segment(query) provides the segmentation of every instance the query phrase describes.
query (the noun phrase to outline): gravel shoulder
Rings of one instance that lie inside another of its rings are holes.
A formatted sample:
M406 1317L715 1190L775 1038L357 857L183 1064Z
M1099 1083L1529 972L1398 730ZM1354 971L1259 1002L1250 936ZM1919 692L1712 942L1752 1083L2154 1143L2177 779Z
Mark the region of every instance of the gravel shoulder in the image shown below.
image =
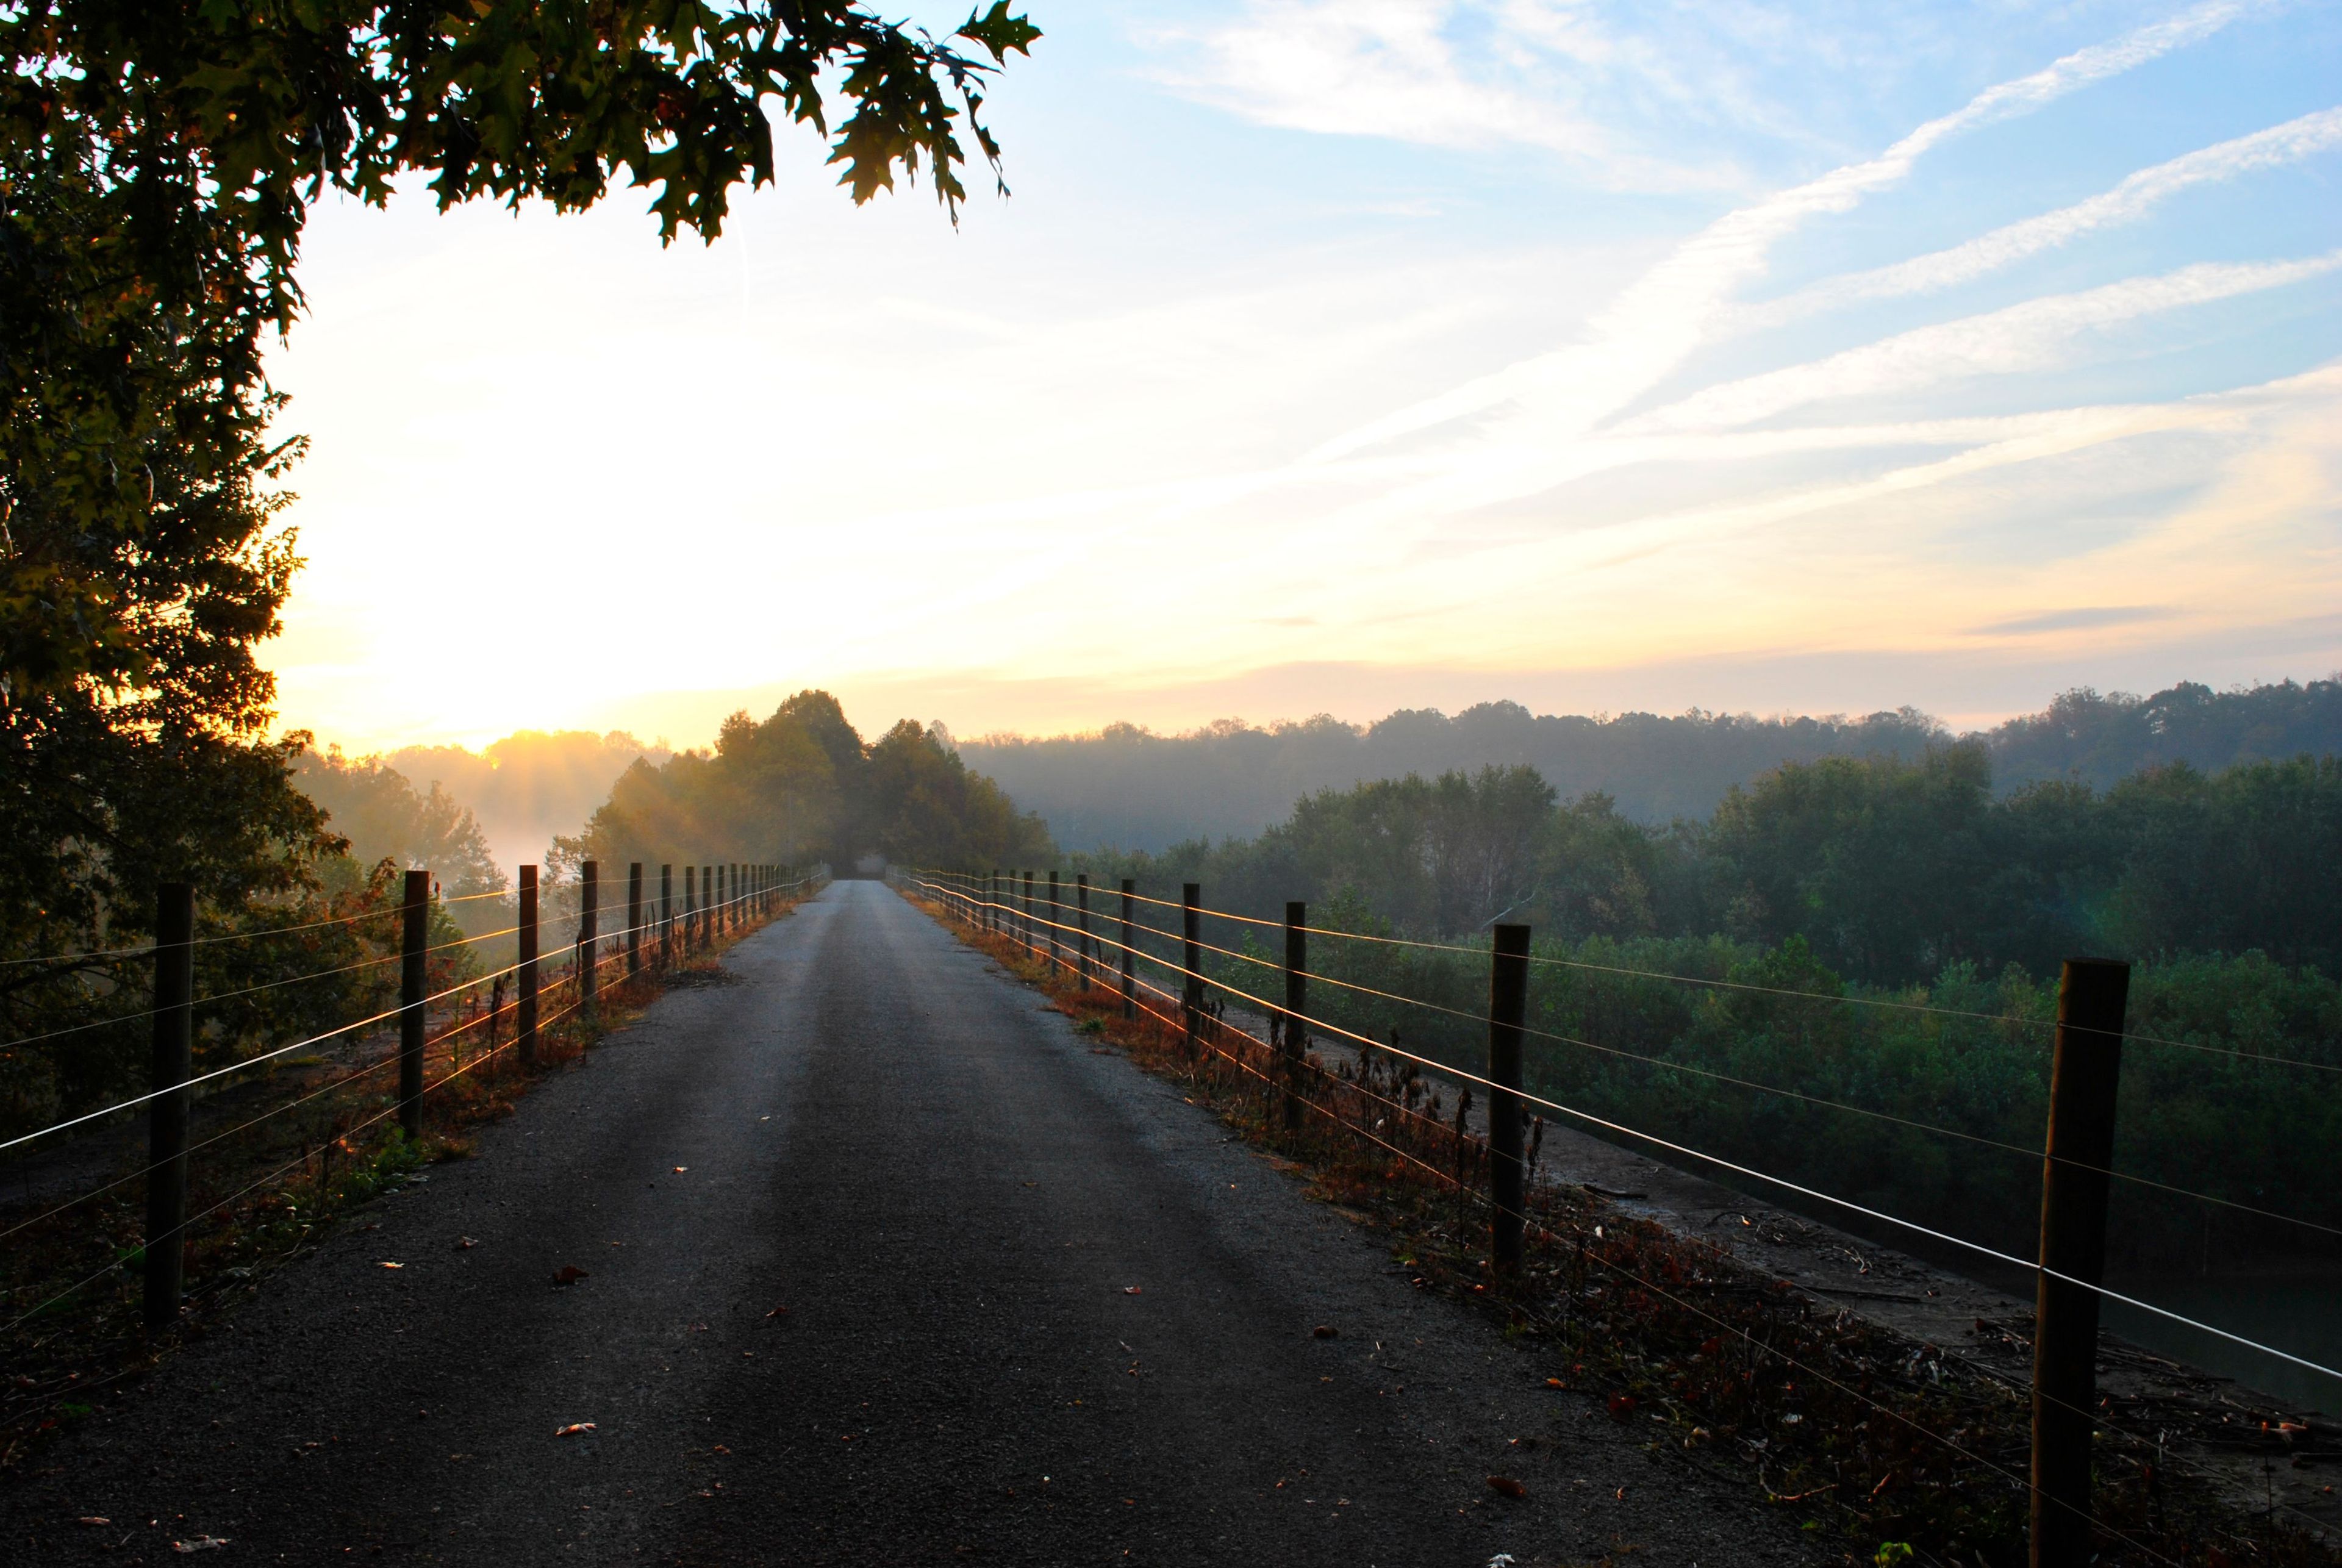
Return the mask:
M171 1543L225 1538L221 1560L739 1563L1212 1562L1557 1564L1636 1552L1655 1563L1783 1564L1820 1560L1797 1520L1610 1420L1592 1400L1547 1389L1539 1358L1456 1303L1411 1286L1379 1233L1325 1204L1176 1092L1074 1032L1067 1021L878 884L842 882L726 956L726 983L677 990L478 1139L479 1154L378 1204L207 1336L83 1422L0 1499L0 1561L175 1562ZM1519 1501L1490 1491L1491 1473L1522 1483Z

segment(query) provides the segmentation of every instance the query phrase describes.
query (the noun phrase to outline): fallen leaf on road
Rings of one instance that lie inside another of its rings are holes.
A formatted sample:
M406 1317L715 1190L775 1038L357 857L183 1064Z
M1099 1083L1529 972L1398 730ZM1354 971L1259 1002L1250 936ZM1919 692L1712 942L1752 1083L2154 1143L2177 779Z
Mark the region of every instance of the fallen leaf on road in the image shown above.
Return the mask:
M677 1165L673 1168L675 1174L684 1174L687 1171L688 1167L681 1165Z
M1141 1293L1141 1286L1135 1284L1124 1288L1122 1293L1135 1295Z
M1637 1406L1637 1401L1633 1395L1623 1393L1613 1393L1606 1399L1606 1407L1610 1415L1615 1419L1622 1422L1626 1420Z
M592 1422L572 1423L560 1428L554 1433L557 1437L562 1437L596 1431L596 1423Z
M404 1269L404 1263L385 1261L380 1263L378 1266L385 1269L394 1270Z
M468 1250L475 1247L477 1243L475 1239L468 1236L461 1236L454 1244L455 1250Z
M768 1319L787 1314L790 1309L786 1305L776 1305L763 1315Z
M183 1554L224 1548L230 1543L225 1538L202 1535L183 1541L174 1541L171 1544L174 1552Z
M726 1445L719 1443L713 1446L713 1453L728 1455L731 1452Z
M1546 1381L1547 1386L1557 1389L1564 1389L1566 1385L1558 1377L1548 1377Z
M553 1282L557 1287L574 1284L576 1281L589 1276L589 1273L574 1265L565 1264L554 1273Z
M1313 1328L1312 1333L1313 1337L1323 1339L1331 1339L1338 1337L1338 1330L1332 1325L1321 1324Z
M109 1516L82 1516L76 1522L83 1526L105 1526L113 1523Z
M1509 1477L1493 1474L1486 1477L1486 1484L1492 1490L1506 1497L1516 1500L1525 1498L1526 1489L1521 1483Z

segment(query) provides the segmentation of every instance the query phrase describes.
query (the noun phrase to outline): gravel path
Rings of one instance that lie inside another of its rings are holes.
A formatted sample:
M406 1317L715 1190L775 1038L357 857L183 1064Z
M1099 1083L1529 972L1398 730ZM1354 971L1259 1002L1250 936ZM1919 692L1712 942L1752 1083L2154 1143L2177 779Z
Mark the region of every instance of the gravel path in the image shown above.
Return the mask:
M496 1563L1040 1563L1483 1564L1503 1552L1526 1565L1596 1561L1628 1545L1653 1564L1783 1564L1817 1560L1797 1520L1649 1445L1658 1428L1615 1425L1592 1401L1546 1388L1546 1366L1457 1303L1413 1288L1376 1234L1319 1203L1165 1084L1106 1053L880 884L845 882L730 953L726 983L676 991L480 1139L480 1154L381 1204L155 1376L90 1417L0 1497L0 1563L178 1562L171 1543L225 1538L218 1561ZM1491 1473L1520 1481L1525 1499L1497 1496Z

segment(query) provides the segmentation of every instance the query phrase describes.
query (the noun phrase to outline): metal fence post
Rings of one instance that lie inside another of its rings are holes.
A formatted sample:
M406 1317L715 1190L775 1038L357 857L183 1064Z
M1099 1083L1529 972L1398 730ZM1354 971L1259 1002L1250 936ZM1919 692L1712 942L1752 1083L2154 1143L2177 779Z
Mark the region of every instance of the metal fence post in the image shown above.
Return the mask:
M147 1217L143 1262L145 1321L150 1331L169 1324L179 1313L184 1275L184 1236L188 1188L187 1130L190 1093L185 1085L192 1074L192 953L195 891L190 884L169 883L157 887L153 981L154 1008L148 1105L150 1164L146 1187Z
M1204 1001L1200 942L1200 884L1183 884L1182 920L1183 925L1183 1044L1186 1054L1192 1061L1197 1054L1200 1015Z
M1135 1021L1137 1014L1133 934L1135 894L1135 878L1123 878L1120 882L1120 986L1122 1000L1122 1016L1126 1021Z
M1283 1106L1283 1123L1287 1131L1299 1129L1303 1110L1299 1087L1307 1045L1306 1014L1306 903L1288 902L1286 906L1285 933L1285 1014L1282 1023L1282 1049L1286 1083Z
M2096 1287L2102 1279L2121 1048L2129 974L2128 964L2099 959L2068 959L2062 968L2053 1054L2037 1280L2031 1465L2030 1560L2035 1568L2058 1568L2088 1562L2091 1554L2091 1453L2099 1307Z
M1492 1252L1496 1267L1506 1272L1518 1269L1524 1255L1526 1212L1526 1168L1523 1150L1522 1060L1531 932L1526 924L1499 924L1494 927L1489 1008L1488 1078L1492 1087L1487 1112L1492 1197Z
M538 1030L539 894L536 865L520 866L517 969L518 990L515 1042L517 1058L524 1067L535 1065Z
M598 862L589 860L582 863L580 912L576 937L576 961L580 981L579 1003L582 1016L588 1024L596 1020L598 1010L598 920L599 900Z
M405 874L403 904L399 1073L399 1122L408 1140L419 1138L421 1132L425 1023L426 965L431 875L427 870L409 869Z

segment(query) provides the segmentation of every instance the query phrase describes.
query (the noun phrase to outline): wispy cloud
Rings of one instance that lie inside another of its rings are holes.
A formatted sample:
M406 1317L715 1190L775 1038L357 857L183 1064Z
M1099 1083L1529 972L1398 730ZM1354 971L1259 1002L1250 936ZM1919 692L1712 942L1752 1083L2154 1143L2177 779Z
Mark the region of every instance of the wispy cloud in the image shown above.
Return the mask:
M1827 279L1779 300L1748 307L1738 314L1740 325L1774 326L1857 302L1933 293L1977 279L2104 228L2142 218L2166 200L2192 187L2229 180L2254 171L2292 164L2342 145L2342 106L2314 113L2257 133L2217 144L2132 174L2114 187L2080 202L1999 227L1962 244L1882 267Z
M2143 605L2097 606L2064 609L2008 619L1975 628L1975 634L1994 636L2018 635L2090 629L2170 619L2180 613L2171 605L2150 604Z
M1653 267L1589 325L1589 341L1525 360L1354 429L1319 445L1306 461L1336 460L1390 441L1503 407L1515 422L1534 422L1546 438L1581 434L1640 396L1706 340L1735 291L1762 272L1777 243L1814 218L1849 211L1867 197L1902 183L1925 154L1967 131L2030 113L2067 95L2210 35L2251 8L2237 0L2214 0L2117 39L2076 51L2038 71L1989 87L1956 110L1926 122L1874 158L1846 165L1723 216Z
M1196 54L1195 68L1170 74L1171 80L1207 102L1267 125L1326 134L1377 136L1448 146L1523 144L1589 156L1611 150L1614 139L1549 91L1539 91L1533 63L1599 60L1610 52L1609 41L1588 22L1549 14L1526 29L1500 14L1492 20L1503 47L1476 54L1457 44L1449 28L1464 6L1445 0L1267 0L1234 25L1183 35Z
M1922 391L1963 378L2053 368L2075 338L2158 314L2298 283L2342 269L2342 250L2315 257L2268 264L2197 264L2159 276L2128 279L2093 289L2037 299L1993 312L1919 328L1812 362L1716 385L1629 422L1626 430L1716 428L1749 424L1807 404L1846 397L1872 397Z

